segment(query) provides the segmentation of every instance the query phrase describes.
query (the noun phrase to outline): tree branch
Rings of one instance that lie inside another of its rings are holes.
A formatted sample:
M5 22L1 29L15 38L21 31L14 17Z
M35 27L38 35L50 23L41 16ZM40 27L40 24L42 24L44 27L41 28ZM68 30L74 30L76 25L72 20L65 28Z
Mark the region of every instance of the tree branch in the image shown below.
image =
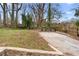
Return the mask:
M3 9L4 9L2 4L0 2L0 4L2 8Z
M22 6L22 2L20 6L18 9L18 12L21 8Z

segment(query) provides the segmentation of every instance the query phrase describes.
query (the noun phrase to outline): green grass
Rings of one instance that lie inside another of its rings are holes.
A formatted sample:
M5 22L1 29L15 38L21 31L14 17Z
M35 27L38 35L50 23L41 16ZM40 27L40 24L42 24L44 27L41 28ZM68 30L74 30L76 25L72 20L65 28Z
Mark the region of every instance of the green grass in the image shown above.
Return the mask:
M35 49L48 50L54 50L52 49L48 46L48 44L44 39L40 37L37 31L29 30L22 30L12 29L14 30L10 29L0 29L0 46L5 46L14 47L18 47L31 49Z

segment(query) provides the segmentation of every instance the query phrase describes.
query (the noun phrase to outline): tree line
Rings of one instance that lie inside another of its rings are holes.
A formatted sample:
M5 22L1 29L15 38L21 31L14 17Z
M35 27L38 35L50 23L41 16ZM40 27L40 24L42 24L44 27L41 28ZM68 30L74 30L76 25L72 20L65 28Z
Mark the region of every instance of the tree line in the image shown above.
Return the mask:
M3 24L2 22L3 26L1 27L7 27L16 28L20 27L29 29L36 28L40 29L41 28L45 28L49 30L51 30L53 23L53 19L55 19L59 21L59 20L63 15L61 14L63 14L61 10L60 9L60 4L52 3L0 3L0 5L2 12L2 16L0 12L0 24L2 20ZM79 15L79 8L77 8L76 7L74 16L78 17ZM79 21L78 19L75 23L77 27L77 31L78 33ZM22 21L22 22L21 26L19 26L20 16ZM3 17L2 19L1 21L1 17ZM9 25L7 24L10 23Z
M52 23L52 19L56 18L57 20L61 17L61 13L59 9L58 10L59 5L58 4L54 4L48 3L50 4L42 3L33 3L29 4L21 3L9 3L11 4L5 3L0 3L0 6L2 10L3 20L3 27L8 27L6 26L14 27L18 27L19 17L21 17L22 23L22 27L24 28L28 28L28 29L32 28L36 26L38 28L40 28L41 27L43 22L46 22L49 28L50 26L51 21ZM10 22L9 20L10 24L9 26L7 23L7 22L10 18Z

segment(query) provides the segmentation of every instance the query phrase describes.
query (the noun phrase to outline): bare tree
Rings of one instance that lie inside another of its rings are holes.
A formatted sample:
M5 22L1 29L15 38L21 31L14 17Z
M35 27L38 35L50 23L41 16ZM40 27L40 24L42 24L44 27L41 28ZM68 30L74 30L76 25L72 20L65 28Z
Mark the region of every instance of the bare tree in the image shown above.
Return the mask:
M5 3L2 4L0 3L1 6L3 11L3 23L5 27L6 25L6 11L7 13L6 8L7 4Z
M18 12L21 10L22 4L16 3L15 5L16 7L16 11L15 9L16 13L16 18L15 23L16 21L16 27L18 23Z
M31 7L32 10L37 23L37 27L40 27L42 21L44 16L44 12L45 8L44 10L45 4L44 3L41 3L37 4L32 4Z
M14 11L15 7L13 2L12 4L12 8L11 19L11 24L13 28L14 25Z

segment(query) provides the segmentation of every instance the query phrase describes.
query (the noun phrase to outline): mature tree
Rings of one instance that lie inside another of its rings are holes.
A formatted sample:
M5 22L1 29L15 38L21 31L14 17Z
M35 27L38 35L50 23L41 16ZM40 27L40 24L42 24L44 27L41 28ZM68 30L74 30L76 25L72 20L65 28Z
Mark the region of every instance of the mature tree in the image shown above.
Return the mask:
M35 17L37 23L37 27L41 27L40 26L43 20L44 16L45 9L43 8L45 8L45 4L44 3L41 3L37 4L33 4L32 3L31 8L33 12L33 16Z
M22 6L22 4L14 3L11 4L11 8L10 9L10 5L8 9L9 9L9 13L11 17L11 26L13 27L17 27L18 21L18 13ZM16 14L16 18L15 16Z
M11 26L14 27L15 23L14 13L15 5L16 4L12 3L12 8L11 19Z
M48 22L48 27L51 31L51 21L52 17L51 8L51 3L49 3L48 6L48 19L47 24Z
M16 27L18 24L18 12L21 10L22 4L17 3L15 4L16 8L16 11L15 9L16 13L16 20L15 18Z
M59 11L59 6L61 5L54 3L56 4L53 4L49 3L47 9L48 7L47 14L48 26L51 31L51 23L53 25L54 22L52 21L57 21L57 23L62 16L62 14L60 10Z
M26 28L27 20L26 14L27 8L27 4L23 4L22 7L21 12L22 10L22 27L25 28Z
M7 12L6 8L7 4L5 3L2 4L0 3L1 6L3 11L3 23L5 27L6 25L6 12Z

